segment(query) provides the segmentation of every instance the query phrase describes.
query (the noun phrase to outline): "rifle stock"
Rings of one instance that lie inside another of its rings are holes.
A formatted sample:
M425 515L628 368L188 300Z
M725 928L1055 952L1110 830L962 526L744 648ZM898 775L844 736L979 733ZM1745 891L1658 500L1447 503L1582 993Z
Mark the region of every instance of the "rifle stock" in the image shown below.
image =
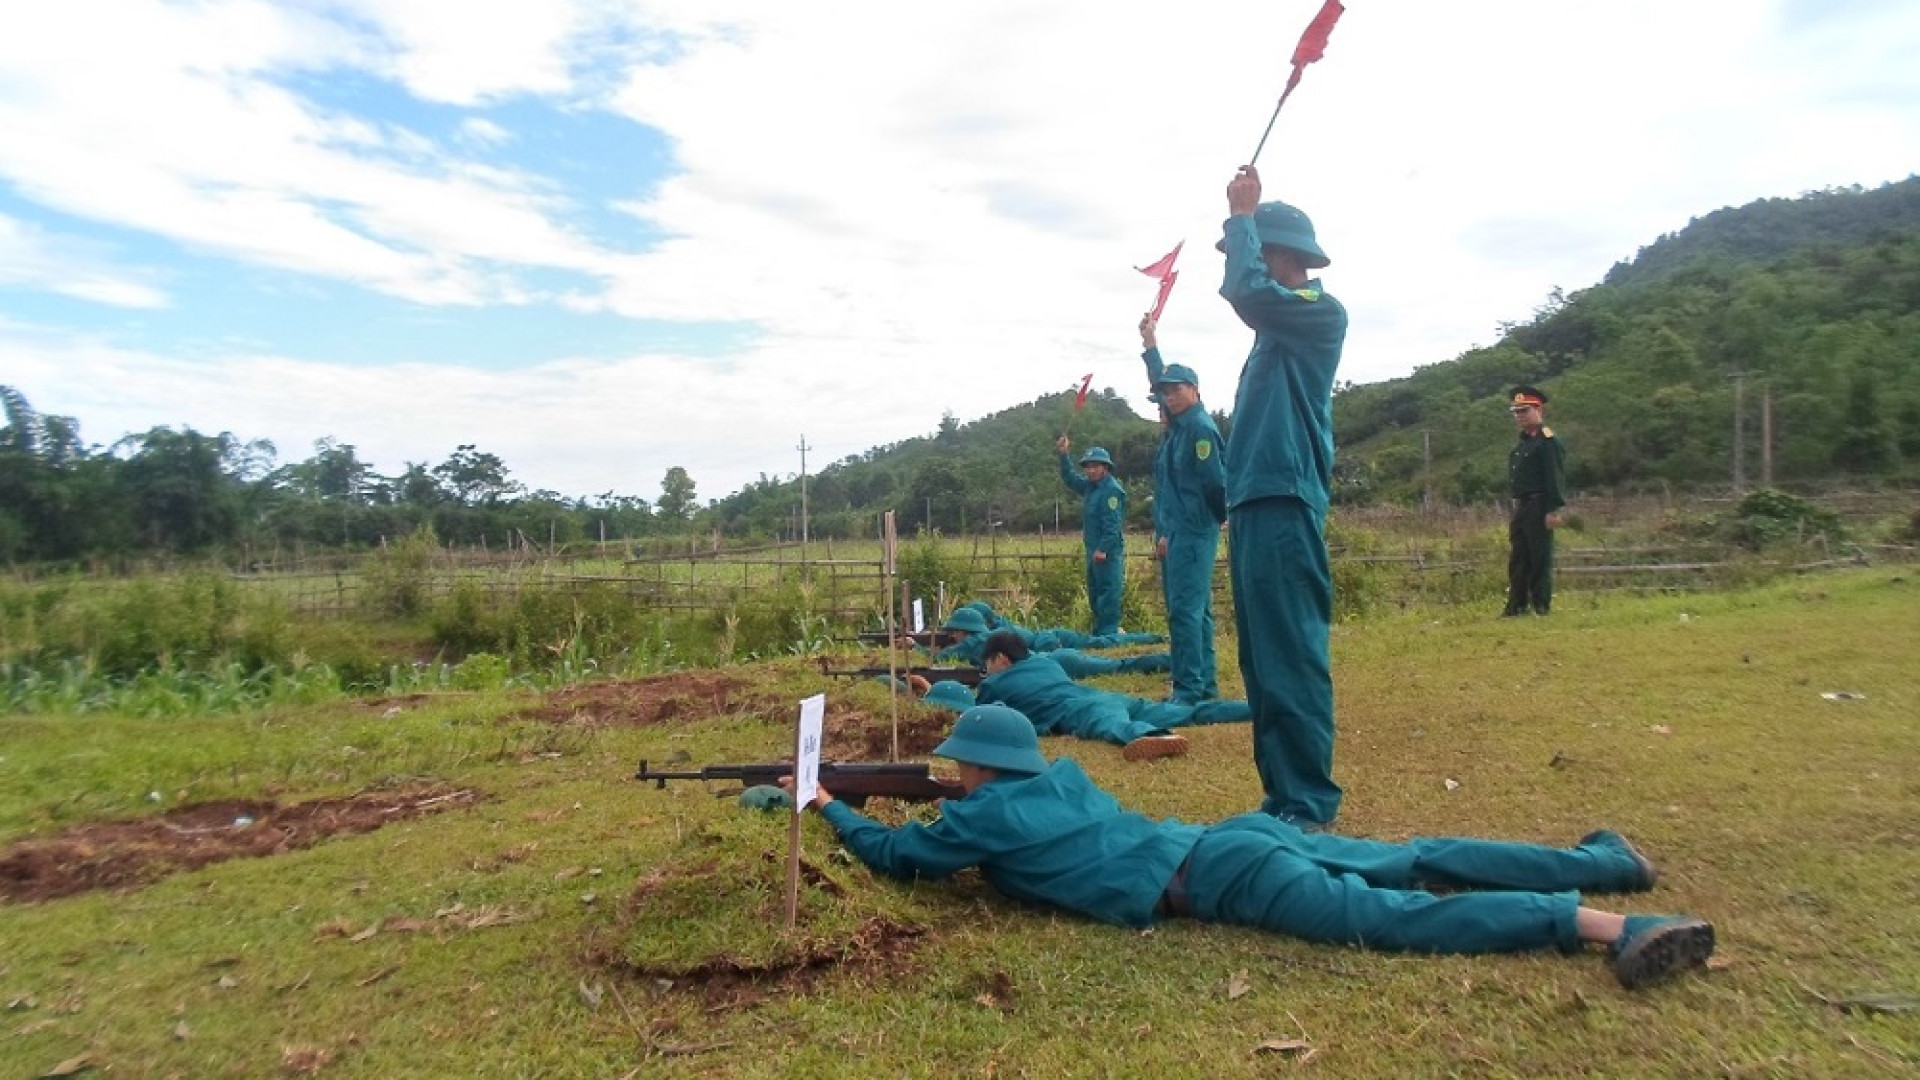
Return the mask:
M908 802L964 797L966 793L959 783L934 777L926 763L821 762L817 781L836 798L858 809L870 797L888 797ZM734 779L746 787L777 784L780 778L794 774L793 761L740 764L717 764L684 771L655 771L642 759L634 779L653 782L661 789L671 780L717 781Z

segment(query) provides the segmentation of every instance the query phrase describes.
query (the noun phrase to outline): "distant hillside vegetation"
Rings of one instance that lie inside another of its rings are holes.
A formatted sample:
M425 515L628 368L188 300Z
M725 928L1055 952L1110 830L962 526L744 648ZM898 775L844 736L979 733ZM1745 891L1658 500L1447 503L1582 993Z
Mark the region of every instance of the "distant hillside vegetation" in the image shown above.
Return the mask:
M1617 265L1602 284L1564 296L1556 292L1529 323L1508 327L1500 342L1421 369L1408 378L1342 389L1334 398L1340 498L1350 502L1417 499L1426 487L1454 502L1500 495L1504 481L1504 447L1513 439L1503 391L1518 382L1535 382L1553 395L1547 421L1569 444L1572 483L1582 489L1658 480L1680 485L1726 483L1732 474L1736 373L1742 373L1747 476L1759 476L1763 403L1770 399L1775 481L1808 481L1837 475L1908 480L1920 475L1920 178L1871 191L1829 191L1717 211L1643 249L1633 263Z

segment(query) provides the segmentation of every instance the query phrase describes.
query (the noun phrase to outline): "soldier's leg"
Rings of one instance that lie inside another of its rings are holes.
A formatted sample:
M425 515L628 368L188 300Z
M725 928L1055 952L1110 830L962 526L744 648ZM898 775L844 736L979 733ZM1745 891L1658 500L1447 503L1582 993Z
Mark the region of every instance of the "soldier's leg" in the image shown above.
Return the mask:
M1218 696L1213 645L1214 625L1211 603L1211 578L1214 553L1217 547L1217 534L1179 533L1170 538L1167 557L1163 562L1173 660L1172 699L1184 702L1198 702Z
M1282 845L1333 875L1353 875L1378 888L1413 890L1435 888L1538 892L1585 891L1634 891L1650 888L1655 871L1618 833L1594 832L1576 847L1562 849L1533 844L1466 838L1417 838L1401 844L1323 834L1307 834L1263 815L1254 814L1225 819L1216 829L1268 832Z
M1314 941L1362 945L1370 948L1441 953L1511 952L1553 947L1572 952L1581 946L1577 925L1578 893L1466 892L1440 897L1421 891L1374 887L1356 874L1331 873L1272 832L1250 828L1216 828L1201 836L1190 857L1186 883L1194 914L1199 919L1256 927Z
M1532 579L1530 587L1533 609L1536 614L1545 615L1550 611L1553 587L1554 531L1546 526L1544 512L1539 521Z
M1511 616L1525 614L1528 609L1528 596L1530 589L1529 564L1523 522L1523 510L1516 509L1509 523L1508 598L1502 615Z
M1090 579L1090 600L1093 610L1094 624L1092 632L1094 636L1113 635L1119 632L1124 581L1124 559L1117 551L1104 562L1093 565Z
M1266 794L1261 810L1317 824L1336 818L1343 792L1331 777L1334 745L1334 706L1329 654L1331 578L1318 516L1303 500L1276 497L1242 505L1232 512L1230 556L1242 672L1252 713L1255 762Z

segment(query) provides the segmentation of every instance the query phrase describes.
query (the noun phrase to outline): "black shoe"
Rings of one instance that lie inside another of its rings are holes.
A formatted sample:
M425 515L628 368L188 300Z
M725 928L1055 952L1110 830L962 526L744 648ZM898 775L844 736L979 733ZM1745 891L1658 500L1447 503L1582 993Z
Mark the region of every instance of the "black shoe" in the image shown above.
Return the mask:
M1610 948L1613 972L1626 989L1638 989L1687 969L1702 966L1711 955L1715 944L1713 926L1701 919L1677 916L1628 916L1625 931Z
M1613 847L1622 851L1632 860L1638 871L1636 877L1630 887L1630 891L1642 891L1651 889L1657 884L1659 873L1653 862L1623 836L1610 830L1597 830L1581 838L1578 846L1583 847L1599 844Z

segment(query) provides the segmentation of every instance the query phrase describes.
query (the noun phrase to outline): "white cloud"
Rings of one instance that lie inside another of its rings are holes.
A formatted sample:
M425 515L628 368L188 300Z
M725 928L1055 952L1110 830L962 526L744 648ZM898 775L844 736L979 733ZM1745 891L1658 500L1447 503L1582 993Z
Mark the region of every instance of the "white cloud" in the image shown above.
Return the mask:
M110 306L130 308L161 308L168 305L167 293L137 272L114 266L111 255L99 245L53 234L0 212L0 287L27 287Z

